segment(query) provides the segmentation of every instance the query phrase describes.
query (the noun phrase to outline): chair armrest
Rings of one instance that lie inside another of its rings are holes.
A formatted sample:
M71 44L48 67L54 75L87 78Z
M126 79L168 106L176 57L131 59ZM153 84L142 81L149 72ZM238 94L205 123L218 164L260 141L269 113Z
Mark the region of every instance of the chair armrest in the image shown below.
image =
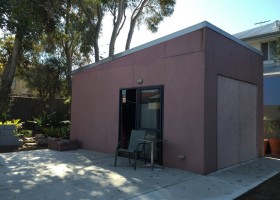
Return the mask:
M140 145L144 145L143 150L145 148L145 144L147 144L147 142L146 142L142 141L144 142L138 143L138 144L135 150L136 151L140 151L138 150Z

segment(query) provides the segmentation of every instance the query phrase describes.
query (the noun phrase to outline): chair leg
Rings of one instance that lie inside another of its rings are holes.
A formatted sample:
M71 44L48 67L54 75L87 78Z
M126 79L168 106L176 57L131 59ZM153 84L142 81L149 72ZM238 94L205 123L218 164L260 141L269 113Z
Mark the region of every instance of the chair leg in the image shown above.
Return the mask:
M118 151L116 151L115 158L114 167L116 167L117 159L118 155Z
M138 153L139 152L134 152L134 170L136 170L137 161Z
M145 147L145 143L144 146L144 162L146 166L146 160Z

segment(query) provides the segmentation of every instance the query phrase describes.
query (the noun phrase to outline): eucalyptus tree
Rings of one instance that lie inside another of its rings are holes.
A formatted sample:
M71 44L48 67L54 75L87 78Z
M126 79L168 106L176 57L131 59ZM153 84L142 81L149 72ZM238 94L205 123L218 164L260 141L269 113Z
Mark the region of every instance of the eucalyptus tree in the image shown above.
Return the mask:
M133 36L134 31L136 25L145 24L150 31L155 32L158 30L159 24L163 21L165 17L171 16L174 10L176 0L80 0L79 6L88 20L88 25L90 26L91 36L94 42L95 57L95 61L100 60L98 40L102 32L102 28L103 18L105 14L109 14L112 18L112 30L110 38L109 47L108 51L110 56L114 55L117 38L123 29L125 23L129 21L129 25L129 29L126 42L125 49L129 49ZM129 20L127 19L129 14L130 16Z
M147 27L147 29L154 33L158 31L159 25L164 19L166 17L168 17L172 15L174 11L174 7L176 2L176 0L134 0L129 2L129 7L132 11L127 39L125 48L126 50L130 48L131 41L133 36L134 30L137 23L140 24L144 23Z
M83 14L86 20L86 25L88 28L84 30L84 40L82 48L85 52L85 53L89 51L89 49L93 47L94 51L94 53L95 61L99 61L100 58L99 41L105 10L105 6L108 2L108 0L81 0L76 2L79 8Z
M66 0L63 6L63 15L61 15L60 22L56 28L55 51L60 51L63 58L65 58L66 64L66 69L65 73L68 74L75 68L80 67L91 62L90 54L92 54L92 46L94 46L91 37L89 37L89 31L91 24L88 23L88 19L86 17L82 12L79 6L83 1L77 0ZM71 75L66 76L68 88L68 95L71 96Z
M112 0L114 1L109 1L107 4L107 8L108 8L113 17L113 28L110 40L109 47L109 56L113 56L114 55L115 47L116 40L119 34L123 27L126 20L126 16L127 2L126 0Z
M102 28L104 15L108 14L112 16L112 30L109 47L109 56L113 56L115 49L115 44L118 36L122 30L124 25L127 20L127 13L130 14L130 24L125 49L129 49L136 24L145 24L150 31L156 32L161 21L173 13L176 0L46 0L0 0L0 28L6 34L11 35L13 39L9 51L2 51L5 55L5 59L2 59L0 66L0 71L2 71L0 86L0 115L4 112L8 104L11 85L15 75L16 68L21 65L26 67L28 63L33 67L36 62L48 54L53 55L64 64L64 74L71 72L73 68L81 66L91 61L91 54L94 53L95 61L100 60L99 45L99 39L102 33ZM40 57L31 56L35 46L41 46L46 53L37 54ZM67 77L69 95L71 95L71 76ZM42 64L35 66L41 66Z
M33 40L39 36L44 32L50 32L55 29L58 19L61 2L58 0L20 0L22 1L14 0L1 0L0 3L0 28L6 33L14 35L13 48L8 57L6 62L1 76L0 93L0 112L1 116L7 110L9 102L9 97L11 90L11 86L15 75L16 69L20 61L20 59L24 42L31 39Z
M125 50L129 49L132 39L136 24L140 25L143 23L147 26L148 30L153 32L157 32L160 23L167 17L172 16L176 2L176 0L112 0L107 2L106 6L113 17L113 28L110 41L109 48L109 56L114 55L116 39L121 31L127 18L127 14L130 13L129 25L129 29L125 46Z

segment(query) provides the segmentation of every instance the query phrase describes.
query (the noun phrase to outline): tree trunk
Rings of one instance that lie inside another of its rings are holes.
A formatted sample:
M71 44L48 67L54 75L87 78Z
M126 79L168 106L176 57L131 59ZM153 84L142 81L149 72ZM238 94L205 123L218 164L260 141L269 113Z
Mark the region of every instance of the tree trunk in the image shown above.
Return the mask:
M137 20L141 14L143 10L144 7L149 0L143 0L143 2L138 6L136 8L133 12L131 19L129 30L126 43L125 50L131 49L130 48L130 47L134 31Z
M16 68L18 64L18 62L19 54L22 42L22 37L19 36L19 34L16 34L12 54L9 56L8 61L6 67L5 67L1 78L0 93L0 117L3 117L3 115L7 114L8 109L9 105L9 99L11 91L11 88L15 74Z
M117 16L118 17L114 16L114 20L116 17L116 21L115 19L112 33L109 46L109 57L114 55L116 39L118 35L119 30L124 14L124 1L122 0L118 0L118 11Z
M130 49L131 42L134 31L134 29L136 24L136 20L131 19L130 26L127 38L125 49L126 50Z
M99 61L100 57L99 46L98 42L101 26L103 17L103 13L100 2L99 4L95 5L97 6L97 18L98 20L96 26L94 41L94 45L95 57L95 62Z
M72 70L72 54L68 46L68 43L65 48L66 60L67 68L67 72L70 73ZM68 95L71 96L72 94L72 82L71 77L72 76L68 75L66 79L67 79L67 81Z
M72 53L71 46L69 40L66 40L64 46L64 50L66 57L67 72L70 73L72 70ZM69 20L70 20L69 16L71 9L72 4L72 0L67 0L67 11L65 20L66 20L65 30L65 34L68 35L69 33ZM71 76L67 76L67 83L68 95L71 96L72 92Z
M95 62L99 61L100 57L99 45L98 42L101 28L103 17L103 13L102 6L101 2L95 2L96 8L97 21L95 25L91 20L96 21L92 19L95 17L93 15L96 13L92 13L93 11L86 8L82 1L78 1L79 3L79 5L83 11L88 21L89 27L92 33L93 44L94 48L95 58Z

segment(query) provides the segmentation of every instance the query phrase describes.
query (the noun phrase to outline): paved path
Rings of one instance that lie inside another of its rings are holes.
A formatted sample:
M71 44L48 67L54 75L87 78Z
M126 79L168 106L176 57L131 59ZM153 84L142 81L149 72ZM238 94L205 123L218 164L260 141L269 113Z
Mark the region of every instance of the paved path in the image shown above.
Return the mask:
M0 200L16 199L25 200L55 199L92 200L100 200L131 199L135 200L170 199L189 199L194 200L199 199L232 199L252 188L271 177L280 171L280 160L268 158L257 159L204 176L185 171L169 168L150 170L146 168L138 168L134 171L132 167L128 165L127 158L122 158L118 159L118 167L113 168L113 155L84 150L61 152L46 150L38 150L34 151L30 151L0 154Z

